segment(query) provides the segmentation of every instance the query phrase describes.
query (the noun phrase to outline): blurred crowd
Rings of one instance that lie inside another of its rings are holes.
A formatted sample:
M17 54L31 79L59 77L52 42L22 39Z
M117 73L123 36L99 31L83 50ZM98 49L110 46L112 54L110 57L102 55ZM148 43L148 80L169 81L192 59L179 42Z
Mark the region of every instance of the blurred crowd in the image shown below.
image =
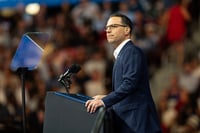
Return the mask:
M106 94L111 91L111 87L113 59L113 46L107 43L104 28L109 15L115 12L120 12L127 15L133 21L134 27L133 39L136 45L142 49L147 56L149 68L149 77L151 85L151 91L157 107L163 132L164 133L200 133L200 49L200 24L199 20L200 14L200 2L197 0L123 0L118 2L105 0L99 3L92 2L88 0L81 0L76 4L71 4L66 2L59 6L49 7L42 4L39 13L35 15L29 15L25 13L23 5L16 9L15 13L10 16L5 16L1 14L0 19L0 132L22 132L22 104L21 91L22 87L19 73L11 70L10 67L11 62L23 34L30 32L46 32L50 35L50 39L45 46L43 55L37 69L26 72L25 77L26 109L27 127L28 133L42 133L45 113L45 97L48 91L53 91L66 92L65 87L57 81L59 76L67 70L71 64L78 64L82 67L79 72L71 77L70 93L81 93L91 97L97 94Z

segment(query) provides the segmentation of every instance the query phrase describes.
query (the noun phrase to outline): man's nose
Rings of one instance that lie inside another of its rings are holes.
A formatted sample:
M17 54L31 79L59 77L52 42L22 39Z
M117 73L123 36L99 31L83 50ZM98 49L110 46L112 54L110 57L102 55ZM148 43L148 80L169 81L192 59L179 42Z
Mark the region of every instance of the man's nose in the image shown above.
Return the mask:
M108 27L105 31L107 32L105 33L110 33L111 31L112 30Z

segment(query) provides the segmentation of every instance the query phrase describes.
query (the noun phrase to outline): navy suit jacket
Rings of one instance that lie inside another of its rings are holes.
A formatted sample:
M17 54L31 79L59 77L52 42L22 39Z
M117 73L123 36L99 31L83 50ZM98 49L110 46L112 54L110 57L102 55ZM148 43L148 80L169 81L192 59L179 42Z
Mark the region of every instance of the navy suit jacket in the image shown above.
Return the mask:
M106 107L112 107L114 111L127 125L135 133L160 133L160 125L158 120L158 116L156 110L151 94L150 89L148 76L147 65L146 61L145 56L141 50L134 45L132 41L128 41L125 45L121 50L114 64L112 78L113 86L112 89L114 90L102 99Z

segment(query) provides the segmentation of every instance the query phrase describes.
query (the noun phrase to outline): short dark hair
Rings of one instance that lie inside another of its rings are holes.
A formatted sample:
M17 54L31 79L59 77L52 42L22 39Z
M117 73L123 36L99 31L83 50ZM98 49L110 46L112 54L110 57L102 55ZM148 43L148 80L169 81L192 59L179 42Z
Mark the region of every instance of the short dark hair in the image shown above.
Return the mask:
M115 13L111 15L110 18L113 17L120 17L122 21L122 23L130 28L130 34L132 34L133 28L133 24L131 20L125 15L120 13Z

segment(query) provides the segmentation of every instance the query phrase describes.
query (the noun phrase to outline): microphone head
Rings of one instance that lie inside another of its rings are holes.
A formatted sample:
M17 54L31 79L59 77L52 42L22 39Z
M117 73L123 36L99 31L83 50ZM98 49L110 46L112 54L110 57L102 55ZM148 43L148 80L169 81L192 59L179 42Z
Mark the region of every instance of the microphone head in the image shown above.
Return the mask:
M69 68L69 73L76 73L80 71L81 67L77 64L72 64Z

